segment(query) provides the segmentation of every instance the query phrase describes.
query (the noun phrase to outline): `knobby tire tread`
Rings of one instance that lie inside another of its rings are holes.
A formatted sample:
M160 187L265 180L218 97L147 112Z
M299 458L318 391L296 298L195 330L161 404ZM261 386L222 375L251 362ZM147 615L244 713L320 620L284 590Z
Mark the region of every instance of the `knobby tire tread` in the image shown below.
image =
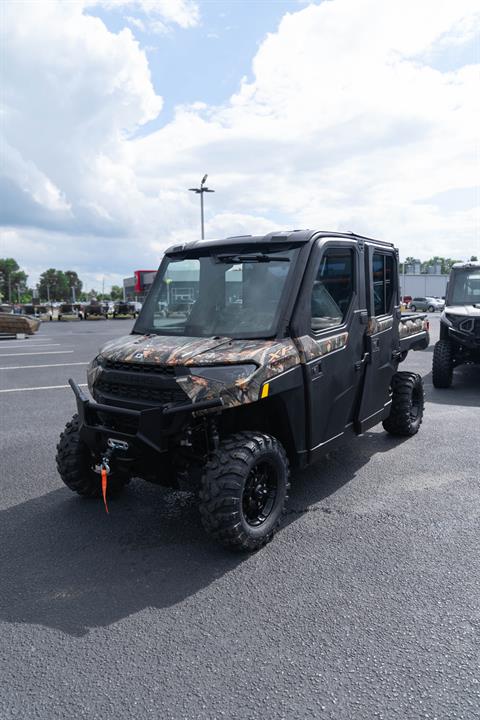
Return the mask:
M439 340L436 344L434 349L432 367L432 381L435 388L447 388L451 386L453 377L453 349L450 342L447 340Z
M391 389L392 387L392 402L390 414L383 422L384 429L391 434L399 436L411 436L417 433L423 421L424 399L423 382L421 377L417 374L412 372L405 371L403 372L397 372L392 378ZM421 394L418 420L413 421L411 417L412 396L415 391Z
M84 497L91 498L101 498L101 478L88 467L88 451L80 439L79 415L74 415L71 421L67 423L58 443L56 459L57 469L65 485L75 492ZM108 497L113 497L121 491L125 483L123 479L111 476L108 482Z
M204 528L212 537L228 548L239 551L256 551L270 542L280 525L284 513L290 487L289 478L289 463L283 446L274 438L264 433L244 431L236 433L225 439L213 453L205 468L200 495L200 513ZM281 510L272 528L262 537L250 537L243 527L239 507L246 476L257 457L261 458L264 452L279 453L284 464L286 475L286 492Z

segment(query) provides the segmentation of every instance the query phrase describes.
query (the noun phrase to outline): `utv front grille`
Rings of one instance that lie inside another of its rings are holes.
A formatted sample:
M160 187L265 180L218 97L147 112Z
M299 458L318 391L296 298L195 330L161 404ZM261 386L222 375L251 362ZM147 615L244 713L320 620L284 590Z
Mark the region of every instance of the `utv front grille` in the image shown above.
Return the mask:
M161 388L145 387L123 383L110 383L101 379L95 384L95 389L100 395L121 400L136 401L144 401L150 404L158 405L175 402L187 401L188 398L181 388Z
M104 360L104 367L108 369L117 370L128 372L133 372L139 374L150 374L159 375L167 377L174 377L175 372L174 367L157 364L145 363L133 363L109 360Z
M139 409L180 402L187 402L189 398L176 381L173 369L162 366L106 361L103 366L94 385L94 396L98 403L122 406L133 409Z

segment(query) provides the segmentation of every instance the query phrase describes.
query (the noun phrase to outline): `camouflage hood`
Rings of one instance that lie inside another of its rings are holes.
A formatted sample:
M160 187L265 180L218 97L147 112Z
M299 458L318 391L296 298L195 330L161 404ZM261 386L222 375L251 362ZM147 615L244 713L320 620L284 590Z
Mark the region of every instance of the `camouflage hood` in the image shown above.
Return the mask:
M231 342L228 337L218 338L205 338L178 336L136 335L129 335L117 339L102 347L100 355L112 361L157 364L171 366L179 366L191 363L194 358Z
M100 353L102 359L114 362L152 364L175 367L180 370L176 377L178 383L193 402L222 396L226 407L257 400L263 383L300 363L300 356L293 340L288 338L280 340L233 340L227 337L203 338L179 336L142 336L130 335L111 342L104 346ZM226 366L231 366L231 371L220 372Z

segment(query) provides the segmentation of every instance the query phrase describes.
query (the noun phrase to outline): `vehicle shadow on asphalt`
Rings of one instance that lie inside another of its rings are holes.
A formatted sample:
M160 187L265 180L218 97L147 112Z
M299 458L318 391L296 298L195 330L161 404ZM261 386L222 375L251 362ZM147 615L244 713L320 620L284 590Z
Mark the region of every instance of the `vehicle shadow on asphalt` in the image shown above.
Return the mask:
M431 371L423 378L427 388L426 398L428 402L439 404L476 407L480 407L480 366L476 365L466 365L456 368L454 371L452 384L450 388L440 389L434 388L432 384L432 375Z
M1 585L0 590L0 619L12 623L40 624L80 638L92 628L105 627L149 607L168 607L179 603L233 570L250 555L229 553L206 536L200 522L196 501L192 495L165 490L139 481L133 481L123 496L110 504L110 515L106 515L101 501L79 499L64 487L0 512L1 541L0 546ZM367 433L306 470L293 473L289 509L284 524L297 521L300 516L312 510L329 512L330 498L338 489L354 478L358 470L378 452L386 452L403 441L381 433Z

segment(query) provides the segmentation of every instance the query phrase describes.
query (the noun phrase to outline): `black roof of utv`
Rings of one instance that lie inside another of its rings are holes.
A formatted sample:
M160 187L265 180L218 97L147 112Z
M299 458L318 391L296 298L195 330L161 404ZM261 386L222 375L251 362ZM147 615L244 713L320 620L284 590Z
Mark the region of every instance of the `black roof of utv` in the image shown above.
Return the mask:
M245 235L233 236L222 239L210 240L197 240L182 244L172 245L166 251L167 255L192 251L193 250L207 250L219 246L257 245L276 244L283 243L288 244L292 243L305 244L316 240L322 236L335 237L349 239L358 239L371 242L390 248L394 247L392 243L381 241L351 232L344 232L313 230L304 230L282 231L269 233L263 236L259 235Z

